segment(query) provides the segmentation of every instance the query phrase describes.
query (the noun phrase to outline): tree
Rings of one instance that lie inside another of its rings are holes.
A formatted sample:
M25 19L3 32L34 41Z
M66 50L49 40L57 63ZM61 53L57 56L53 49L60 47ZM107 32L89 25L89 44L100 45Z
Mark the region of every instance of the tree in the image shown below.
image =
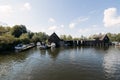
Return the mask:
M33 32L28 32L28 35L29 39L33 39L31 38L35 35L34 34Z
M120 42L120 32L118 35L117 33L116 40L116 41Z
M12 35L13 35L18 38L24 33L27 33L27 30L25 26L23 25L15 25L14 27L13 25L12 31Z
M0 51L10 50L14 49L14 43L15 39L14 36L13 36L10 34L2 34L4 35L0 36Z
M4 27L0 26L0 33L2 33L6 31L6 29Z
M70 35L68 35L67 38L67 40L72 40L72 36Z
M14 36L13 36L10 34L2 34L4 35L0 36L0 43L8 44L12 44L13 43L15 39Z
M60 38L64 40L68 40L67 39L66 35L60 35Z
M0 35L4 34L11 31L11 28L10 27L6 27L0 26Z
M78 37L74 38L72 39L74 40L80 40L80 38L76 38Z
M38 32L40 33L34 33L33 37L32 38L33 43L34 42L43 41L45 42L48 38L49 37L46 33L42 32Z
M38 38L37 33L34 33L34 34L31 41L35 43L40 41L39 36Z
M21 42L24 44L29 44L30 43L30 39L29 38L28 33L25 33L21 35L20 38Z

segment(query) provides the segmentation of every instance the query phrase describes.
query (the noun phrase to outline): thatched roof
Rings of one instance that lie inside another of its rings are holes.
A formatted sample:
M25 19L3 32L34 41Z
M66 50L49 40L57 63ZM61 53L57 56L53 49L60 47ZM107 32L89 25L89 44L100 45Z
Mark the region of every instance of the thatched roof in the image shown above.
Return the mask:
M99 40L104 40L105 37L109 37L105 34L103 35L99 34L101 35L96 35L92 38Z

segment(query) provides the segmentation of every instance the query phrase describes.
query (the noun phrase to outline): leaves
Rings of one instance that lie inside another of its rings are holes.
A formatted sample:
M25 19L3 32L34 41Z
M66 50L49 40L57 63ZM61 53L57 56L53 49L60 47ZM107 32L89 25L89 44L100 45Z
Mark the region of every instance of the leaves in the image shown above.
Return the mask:
M15 25L14 27L13 25L12 31L12 35L13 35L18 38L24 33L27 33L27 30L25 26L23 25Z

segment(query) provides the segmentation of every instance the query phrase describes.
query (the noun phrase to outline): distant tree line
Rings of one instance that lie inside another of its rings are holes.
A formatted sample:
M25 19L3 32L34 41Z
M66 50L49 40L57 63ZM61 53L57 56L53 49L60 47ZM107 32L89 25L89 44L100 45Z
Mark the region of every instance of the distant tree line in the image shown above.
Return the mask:
M107 34L111 41L115 41L120 42L120 33L116 34L108 33Z
M112 34L114 33L107 33L107 35L112 43L113 42L115 41L116 42L120 42L120 33L114 34L116 33ZM96 34L89 36L88 40L89 39L91 39L95 36L97 35ZM101 33L98 35L103 35Z

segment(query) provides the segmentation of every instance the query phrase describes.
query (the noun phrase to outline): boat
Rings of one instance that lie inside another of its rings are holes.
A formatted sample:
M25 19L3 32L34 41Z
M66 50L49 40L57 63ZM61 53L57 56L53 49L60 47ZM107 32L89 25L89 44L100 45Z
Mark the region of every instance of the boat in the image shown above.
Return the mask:
M37 46L41 46L41 43L39 42L36 43Z
M51 48L55 48L56 46L56 44L55 43L51 43L50 47L51 45Z
M119 47L120 47L120 43L119 43L114 46Z
M18 51L22 51L27 50L34 47L36 45L33 43L28 44L24 45L26 44L18 44L16 47L15 45L15 50Z
M50 49L52 47L45 45L41 45L40 48L41 50Z
M15 50L22 50L27 47L26 46L26 45L21 44L17 44L19 45L15 46Z
M112 45L116 46L120 46L120 42L112 42Z

